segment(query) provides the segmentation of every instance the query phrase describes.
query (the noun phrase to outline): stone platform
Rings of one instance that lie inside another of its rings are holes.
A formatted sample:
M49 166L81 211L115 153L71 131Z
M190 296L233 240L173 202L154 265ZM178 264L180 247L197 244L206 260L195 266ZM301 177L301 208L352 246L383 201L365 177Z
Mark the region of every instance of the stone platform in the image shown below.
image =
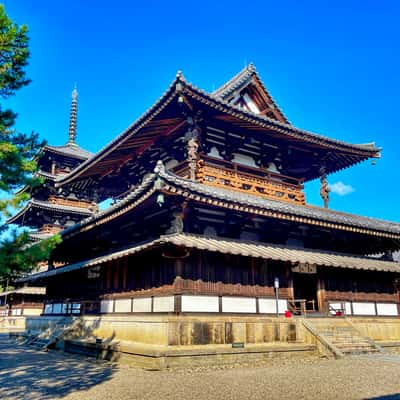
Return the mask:
M322 332L327 331L327 327L343 330L342 324L351 325L357 332L357 343L349 336L350 330L343 332L347 351L360 347L360 337L380 345L372 345L379 350L379 346L394 354L400 350L400 318L343 318L337 317L315 318L302 318L266 317L243 315L208 315L144 314L142 315L110 315L75 317L49 316L25 318L25 333L31 335L47 329L52 330L59 324L74 326L57 344L59 348L71 352L93 356L97 358L129 363L146 368L155 369L191 365L211 365L259 361L276 357L294 358L298 357L321 356L333 358L338 356L323 336L306 327L311 324ZM338 337L334 336L330 340L337 343Z

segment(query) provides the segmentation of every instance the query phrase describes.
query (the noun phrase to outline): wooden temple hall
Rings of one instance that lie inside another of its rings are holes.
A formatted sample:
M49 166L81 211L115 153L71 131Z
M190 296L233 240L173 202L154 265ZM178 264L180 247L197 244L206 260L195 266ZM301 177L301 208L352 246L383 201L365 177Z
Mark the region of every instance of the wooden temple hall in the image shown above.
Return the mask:
M320 314L341 313L354 316L399 316L400 263L393 261L393 253L400 249L400 224L336 211L329 208L329 174L380 156L380 149L373 144L352 144L302 130L292 125L268 92L253 65L250 65L214 92L208 93L188 83L180 72L157 102L122 133L93 156L78 150L74 142L58 152L52 148L45 150L52 155L47 167L48 182L40 200L31 200L36 209L24 217L35 225L39 236L62 228L62 243L54 250L47 270L21 278L21 284L47 288L42 315L118 314L123 315L166 313L198 315L274 315L290 310L295 314L316 312ZM305 183L319 179L323 208L307 204L303 188ZM99 211L95 204L111 198L113 202L109 208ZM10 221L22 224L22 213Z

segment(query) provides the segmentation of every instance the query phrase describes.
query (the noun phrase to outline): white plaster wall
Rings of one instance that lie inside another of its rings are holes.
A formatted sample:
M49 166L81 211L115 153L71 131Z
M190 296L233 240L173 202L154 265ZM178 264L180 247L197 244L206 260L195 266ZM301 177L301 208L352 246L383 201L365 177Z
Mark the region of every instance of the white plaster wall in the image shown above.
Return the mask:
M218 150L214 145L210 150L210 152L208 154L209 156L220 159L224 159L223 158L220 154Z
M373 303L365 303L353 302L353 311L354 315L375 315L375 304Z
M174 310L174 296L166 296L164 297L154 297L153 302L153 312L173 312Z
M252 167L256 167L257 169L257 166L254 159L252 157L245 155L237 153L233 153L233 157L232 161L236 163Z
M102 300L101 303L101 313L112 313L113 311L113 300Z
M259 114L260 112L259 108L257 106L253 101L248 95L246 92L243 97L246 103L246 104L253 113Z
M228 297L222 297L222 312L237 313L256 313L256 298Z
M181 301L181 306L182 312L215 312L215 313L219 312L219 300L218 296L197 296L183 295Z
M276 300L274 299L259 299L259 312L262 313L272 314L276 314ZM278 302L278 310L280 314L284 314L287 309L287 300L283 299L279 299Z
M151 312L151 298L137 298L133 300L133 312Z
M378 315L385 316L397 316L398 314L397 304L383 303L377 303L377 307Z
M121 312L125 313L127 312L131 312L132 300L130 299L117 299L119 300L115 300L115 312Z

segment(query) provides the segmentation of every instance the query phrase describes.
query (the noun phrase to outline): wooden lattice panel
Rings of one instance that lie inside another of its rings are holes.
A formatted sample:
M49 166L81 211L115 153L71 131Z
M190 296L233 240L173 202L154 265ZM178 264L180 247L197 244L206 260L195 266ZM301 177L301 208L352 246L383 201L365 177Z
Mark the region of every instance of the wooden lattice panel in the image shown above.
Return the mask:
M302 186L298 186L287 184L283 182L275 182L267 178L263 178L249 174L232 170L211 166L203 163L199 163L197 178L201 183L211 186L227 188L238 191L263 197L272 198L283 201L291 202L304 205L305 203L305 197Z

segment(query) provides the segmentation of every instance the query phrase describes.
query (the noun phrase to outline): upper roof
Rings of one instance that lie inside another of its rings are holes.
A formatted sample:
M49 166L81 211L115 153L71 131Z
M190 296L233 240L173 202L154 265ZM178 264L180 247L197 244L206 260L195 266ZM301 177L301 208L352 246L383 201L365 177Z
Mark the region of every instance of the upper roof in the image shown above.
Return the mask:
M289 121L270 94L257 72L255 66L251 63L236 75L212 93L212 95L218 97L231 104L235 101L234 100L246 91L250 89L250 95L259 107L263 107L259 111L273 119L289 124Z
M333 139L297 128L290 124L262 114L257 114L230 103L224 99L230 91L235 90L248 79L257 77L253 68L248 68L213 94L209 94L199 89L185 80L182 74L178 73L176 78L165 92L152 107L147 110L143 115L112 141L66 176L57 179L56 187L90 178L96 179L116 171L129 160L133 159L138 152L142 152L144 148L151 146L158 137L167 135L172 131L184 129L187 123L186 119L177 106L178 100L182 98L207 108L216 119L236 125L239 129L257 131L269 138L277 138L283 140L292 145L306 147L312 151L316 149L323 149L327 154L326 172L331 173L373 157L380 157L380 149L375 147L374 143L364 144L355 144ZM319 176L314 173L305 179L314 179ZM271 100L270 105L276 104Z

